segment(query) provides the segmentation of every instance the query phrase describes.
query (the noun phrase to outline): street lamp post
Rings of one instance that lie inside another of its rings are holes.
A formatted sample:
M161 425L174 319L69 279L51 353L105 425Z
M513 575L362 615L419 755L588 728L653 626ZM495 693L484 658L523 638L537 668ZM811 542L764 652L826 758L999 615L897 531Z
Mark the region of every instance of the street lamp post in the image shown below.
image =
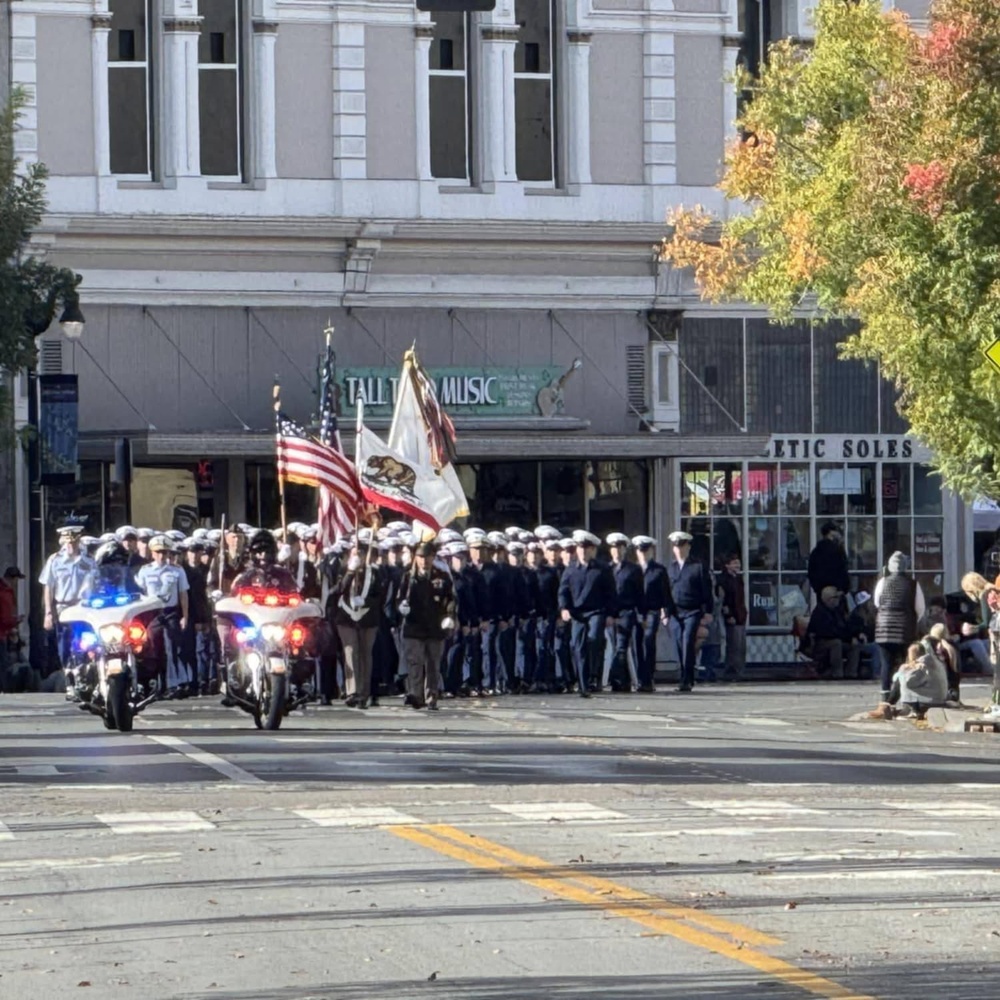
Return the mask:
M45 529L42 506L39 386L37 368L34 364L26 370L28 399L27 422L29 432L27 453L29 566L28 571L28 590L29 662L34 669L41 671L47 664L41 585L38 581L45 549ZM82 278L68 269L60 269L43 300L34 303L32 310L25 318L27 329L36 340L50 328L60 300L64 306L59 322L66 337L74 342L82 336L85 321L80 306L77 288Z

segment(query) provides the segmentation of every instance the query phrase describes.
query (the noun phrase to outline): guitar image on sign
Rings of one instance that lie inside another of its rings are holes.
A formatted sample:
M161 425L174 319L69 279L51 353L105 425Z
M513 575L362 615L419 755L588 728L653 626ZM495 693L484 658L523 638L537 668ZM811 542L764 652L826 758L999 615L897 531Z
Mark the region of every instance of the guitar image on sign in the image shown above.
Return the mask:
M583 361L579 358L575 358L571 365L559 379L540 389L536 398L537 405L542 416L550 417L562 412L564 407L564 397L563 390L567 382L574 372L582 367Z

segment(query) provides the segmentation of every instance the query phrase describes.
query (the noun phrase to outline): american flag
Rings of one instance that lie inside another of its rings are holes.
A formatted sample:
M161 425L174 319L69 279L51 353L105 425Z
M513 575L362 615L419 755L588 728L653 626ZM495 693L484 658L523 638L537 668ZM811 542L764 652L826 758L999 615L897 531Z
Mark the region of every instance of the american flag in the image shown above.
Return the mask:
M360 484L356 472L344 456L338 427L335 382L335 358L331 343L331 336L328 330L325 355L321 375L320 410L320 442L343 458L344 465L351 471L352 492L345 503L339 494L324 486L320 486L318 519L320 534L320 541L323 546L331 545L356 527L357 512L363 501Z
M354 527L353 513L363 501L359 483L353 466L342 452L311 437L302 426L280 411L277 415L277 469L279 476L289 481L320 488L320 529L326 535L323 516L323 494L327 494L331 501L331 509L335 510L336 524L341 534Z

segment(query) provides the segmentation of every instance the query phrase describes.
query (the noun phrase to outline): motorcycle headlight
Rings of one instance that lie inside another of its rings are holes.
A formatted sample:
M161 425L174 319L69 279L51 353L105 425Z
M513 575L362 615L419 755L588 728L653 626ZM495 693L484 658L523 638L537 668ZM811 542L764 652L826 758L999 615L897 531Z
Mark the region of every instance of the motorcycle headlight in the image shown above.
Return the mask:
M279 624L270 623L264 625L261 630L261 634L265 641L270 643L277 644L283 641L285 637L285 627Z
M118 644L122 642L126 634L123 626L119 624L111 624L101 627L100 634L102 642L106 645Z
M263 661L261 655L256 652L248 652L245 657L245 665L251 670L255 670L261 667Z

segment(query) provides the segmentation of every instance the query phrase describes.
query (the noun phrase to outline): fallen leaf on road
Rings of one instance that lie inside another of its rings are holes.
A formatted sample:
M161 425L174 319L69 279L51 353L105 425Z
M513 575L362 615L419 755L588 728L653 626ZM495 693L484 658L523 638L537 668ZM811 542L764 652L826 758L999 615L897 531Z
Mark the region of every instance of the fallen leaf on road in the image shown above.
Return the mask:
M218 905L217 900L213 899L208 899L207 902L212 905Z
M792 910L796 909L798 904L794 901L790 901L785 904L785 910Z
M427 981L431 982L436 981L438 974L435 970L427 977Z
M85 980L83 981L78 982L77 986L80 987L89 987L92 985L90 981Z

